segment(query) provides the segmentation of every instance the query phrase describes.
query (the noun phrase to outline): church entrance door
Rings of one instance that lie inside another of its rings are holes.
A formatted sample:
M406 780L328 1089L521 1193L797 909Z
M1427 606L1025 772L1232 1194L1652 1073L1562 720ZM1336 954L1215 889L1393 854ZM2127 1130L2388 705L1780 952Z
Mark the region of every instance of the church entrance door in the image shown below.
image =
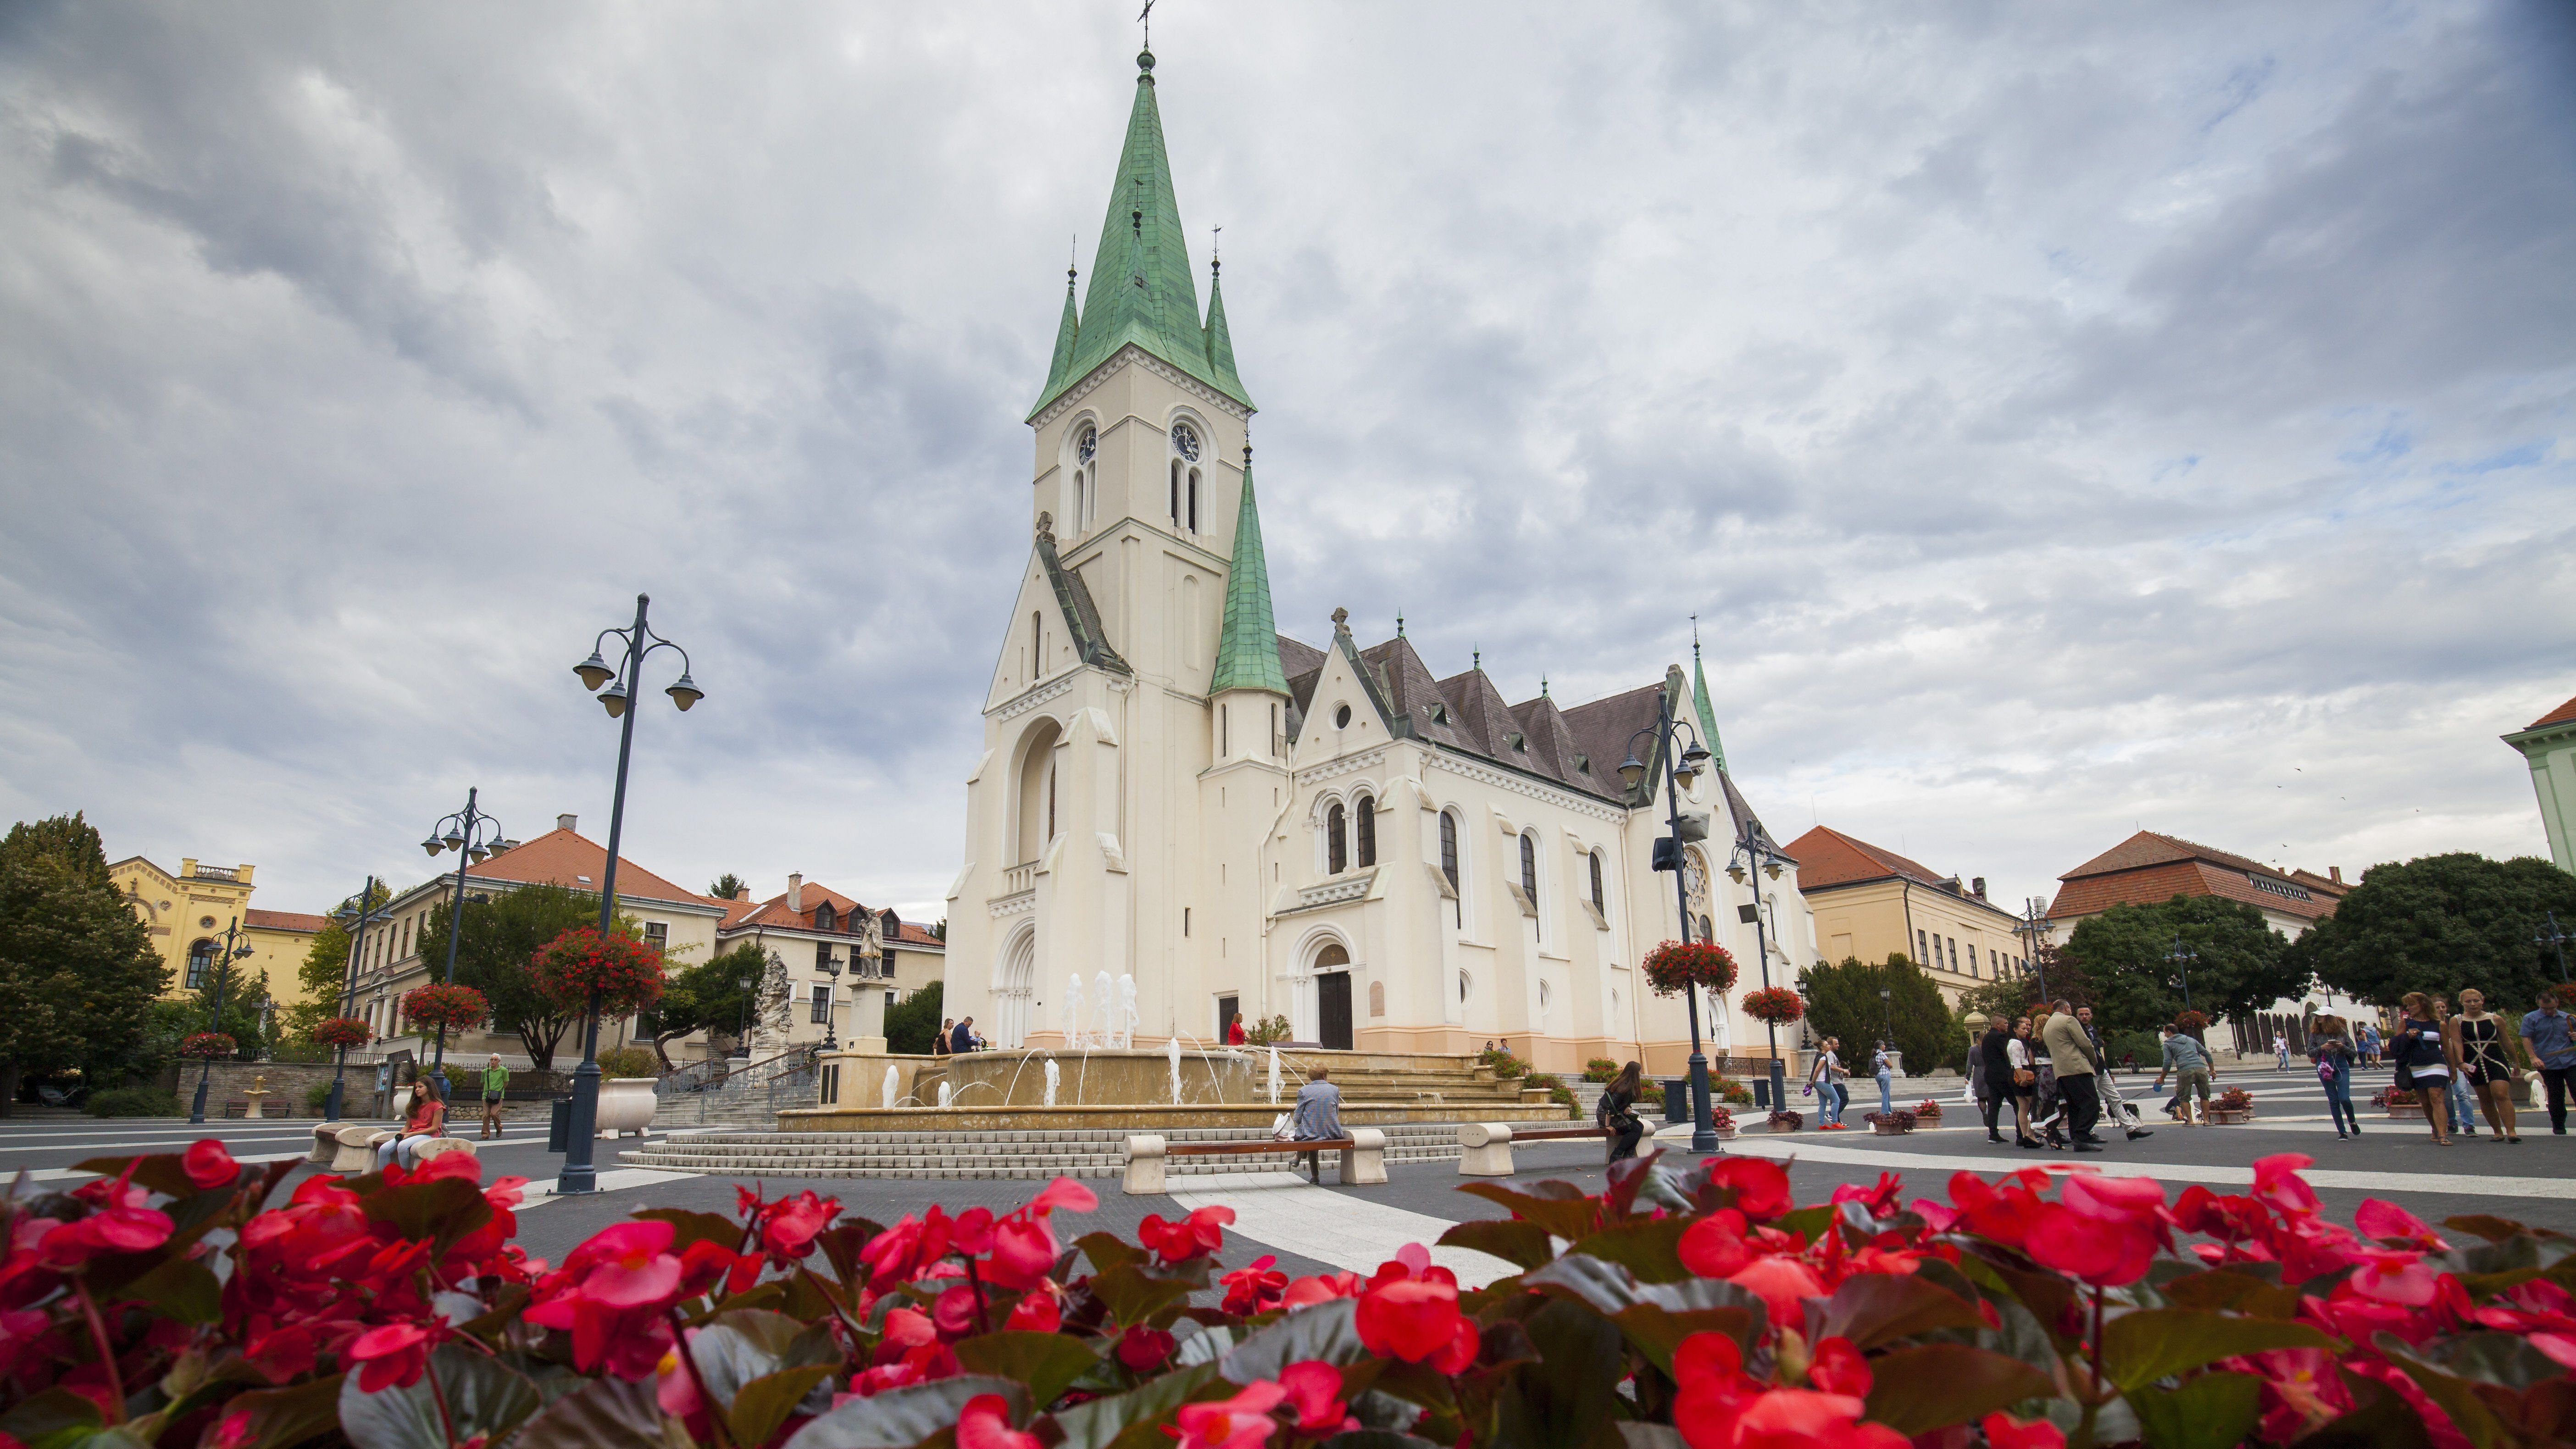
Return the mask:
M1326 1049L1349 1050L1353 1048L1353 1031L1351 975L1347 972L1335 972L1317 976L1319 1031L1320 1045Z

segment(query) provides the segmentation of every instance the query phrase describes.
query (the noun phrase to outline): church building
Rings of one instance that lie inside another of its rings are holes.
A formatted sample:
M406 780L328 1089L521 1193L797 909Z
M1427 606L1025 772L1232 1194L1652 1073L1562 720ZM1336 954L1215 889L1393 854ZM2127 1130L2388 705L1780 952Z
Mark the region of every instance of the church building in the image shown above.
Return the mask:
M1033 410L1032 544L984 707L984 750L969 779L965 864L949 894L947 1007L999 1048L1057 1048L1090 1023L1066 1020L1069 980L1134 976L1140 1045L1219 1043L1228 1018L1287 1017L1294 1040L1359 1051L1460 1053L1503 1044L1545 1070L1579 1071L1587 1059L1642 1057L1652 1071L1678 1073L1690 1047L1684 1000L1653 995L1635 968L1642 955L1680 933L1684 894L1694 940L1713 934L1741 963L1739 987L1788 983L1819 956L1795 871L1726 873L1735 838L1771 840L1726 773L1705 683L1673 665L1624 692L1566 709L1547 695L1508 704L1481 667L1439 678L1403 635L1363 647L1337 608L1321 648L1277 632L1247 432L1252 412L1212 262L1205 311L1196 295L1146 52L1088 287L1069 281L1048 375ZM1652 727L1669 712L1716 757L1681 794L1684 813L1710 817L1707 842L1688 848L1680 875L1652 870L1668 765ZM1765 1033L1726 1002L1702 1001L1710 1056L1759 1054ZM1632 749L1645 770L1633 786L1621 776Z

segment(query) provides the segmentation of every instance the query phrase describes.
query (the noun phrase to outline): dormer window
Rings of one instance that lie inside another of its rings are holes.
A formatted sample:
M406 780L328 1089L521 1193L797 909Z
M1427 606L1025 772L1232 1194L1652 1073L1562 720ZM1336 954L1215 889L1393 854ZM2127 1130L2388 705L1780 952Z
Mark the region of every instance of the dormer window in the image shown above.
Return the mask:
M817 905L814 914L814 927L819 931L832 931L836 929L836 914L833 906L828 901Z
M1577 753L1574 757L1574 765L1578 772L1588 775L1591 773L1588 754Z
M1525 753L1527 749L1525 735L1515 732L1507 735L1508 742L1515 751Z
M1430 716L1433 722L1443 725L1450 724L1449 713L1444 705L1436 704L1431 707Z

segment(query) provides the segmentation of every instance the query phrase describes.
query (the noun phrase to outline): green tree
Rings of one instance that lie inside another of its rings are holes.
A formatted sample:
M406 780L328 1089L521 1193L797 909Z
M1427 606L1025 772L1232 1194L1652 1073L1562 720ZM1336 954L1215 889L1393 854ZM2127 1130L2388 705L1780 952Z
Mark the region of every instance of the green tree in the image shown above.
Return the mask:
M2499 861L2468 853L2452 853L2372 866L2334 911L2291 947L2291 957L2328 986L2376 1004L2393 1007L2411 990L2456 995L2469 987L2484 992L2491 1010L2516 1016L2533 1006L2540 990L2561 980L2557 956L2534 939L2546 931L2551 910L2563 926L2576 925L2576 878L2543 860L2528 857Z
M2287 958L2288 941L2268 926L2255 906L2221 897L2177 895L2162 903L2116 906L2078 923L2062 953L2080 966L2092 985L2098 1027L2104 1031L2152 1031L2185 1009L2177 964L2169 959L2178 942L2197 957L2187 963L2190 1006L2216 1021L2266 1008L2279 998L2304 995L2310 973ZM2052 996L2072 998L2051 975Z
M735 899L738 893L747 888L748 883L736 874L729 871L719 876L708 888L708 895L716 899L729 901Z
M517 1034L537 1070L550 1070L552 1058L577 1015L556 1005L537 990L530 964L537 951L568 929L596 923L600 904L596 895L553 884L534 884L467 901L457 945L456 982L481 990L492 1008L491 1030ZM452 904L444 899L432 908L419 934L417 950L435 973L443 973Z
M1885 1038L1901 1051L1910 1071L1925 1072L1943 1060L1950 1015L1937 986L1903 953L1894 953L1883 963L1871 964L1849 957L1837 965L1819 964L1802 971L1797 986L1808 1003L1808 1017L1816 1034L1841 1039L1843 1062L1857 1074L1866 1074L1871 1044Z
M0 844L0 1114L7 1114L23 1073L79 1069L108 1085L142 1064L151 1007L170 976L137 914L112 885L98 832L79 814L14 825Z
M746 943L669 976L662 997L652 1009L642 1014L642 1023L651 1034L653 1048L666 1071L674 1066L666 1052L667 1043L700 1030L733 1034L741 1027L753 1007L768 962L758 947Z
M943 982L933 981L905 996L885 1012L884 1021L889 1052L908 1054L929 1054L943 1014Z
M340 912L357 909L361 901L354 893L325 915L326 926L315 936L297 970L302 1001L284 1011L284 1032L309 1043L311 1032L321 1021L341 1014L350 966L351 936L340 920ZM367 910L378 909L392 898L389 887L380 880L371 876L365 890ZM369 930L383 929L382 923L375 923Z

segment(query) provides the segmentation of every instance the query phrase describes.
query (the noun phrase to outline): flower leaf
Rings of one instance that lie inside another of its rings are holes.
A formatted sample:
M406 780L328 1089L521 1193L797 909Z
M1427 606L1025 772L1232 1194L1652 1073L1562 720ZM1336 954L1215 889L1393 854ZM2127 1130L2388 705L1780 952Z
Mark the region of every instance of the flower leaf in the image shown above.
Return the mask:
M1553 1259L1554 1251L1547 1230L1534 1223L1516 1219L1473 1219L1454 1224L1437 1239L1437 1245L1462 1247L1485 1253L1525 1269L1540 1267Z
M868 1398L852 1400L809 1421L787 1440L786 1449L909 1449L933 1435L954 1427L967 1401L983 1394L998 1394L1006 1400L1013 1421L1024 1419L1030 1407L1026 1388L1012 1380L969 1374L887 1390Z
M589 1381L556 1400L530 1419L510 1444L509 1449L627 1449L660 1443L662 1436L653 1379L632 1382L609 1377Z
M1954 1425L1964 1424L2028 1398L2052 1392L2052 1380L2030 1365L1997 1353L1963 1344L1935 1343L1897 1350L1871 1359L1872 1386L1866 1401L1866 1417L1911 1438Z
M0 1413L0 1430L23 1442L30 1449L54 1449L97 1434L104 1420L99 1406L87 1397L65 1388L47 1388Z
M1946 1289L1917 1276L1867 1272L1847 1279L1825 1304L1820 1336L1844 1336L1864 1351L1896 1339L1910 1337L1945 1328L1981 1328L1983 1321L1972 1305Z
M339 1417L339 1397L343 1382L340 1374L287 1387L256 1390L235 1396L224 1404L224 1416L248 1411L250 1436L241 1449L274 1449L303 1442L337 1425Z
M362 1209L369 1219L387 1224L407 1239L431 1241L441 1255L458 1240L491 1220L493 1210L476 1184L456 1178L439 1178L424 1182L410 1182L397 1186L380 1186L362 1198Z
M1053 1403L1073 1381L1100 1361L1100 1356L1090 1345L1093 1341L1054 1333L1005 1330L963 1340L952 1346L957 1359L969 1371L1011 1378L1027 1384L1033 1403L1042 1406ZM747 1438L745 1442L760 1443L760 1438Z
M1692 1219L1670 1216L1664 1218L1639 1220L1607 1228L1575 1243L1569 1251L1626 1266L1638 1283L1674 1283L1694 1277L1678 1258L1678 1244L1683 1232L1692 1225Z
M1149 1274L1139 1262L1127 1262L1093 1276L1089 1281L1090 1290L1107 1308L1120 1325L1150 1324L1158 1315L1185 1301L1193 1285L1181 1278L1168 1278Z
M2307 1325L2275 1320L2233 1316L2185 1308L2135 1310L2108 1321L2102 1333L2102 1359L2109 1376L2125 1392L2226 1358L2285 1348L2341 1348L2339 1340Z
M725 1414L737 1445L764 1445L816 1386L832 1375L831 1365L806 1365L785 1369L748 1381L731 1398ZM828 1397L816 1406L818 1412L828 1409Z
M1566 1182L1542 1181L1533 1185L1533 1193L1522 1193L1495 1183L1475 1182L1459 1186L1458 1191L1485 1198L1511 1210L1521 1220L1536 1224L1554 1235L1574 1242L1590 1236L1599 1228L1599 1205Z
M2261 1376L2222 1371L2199 1376L2173 1390L2156 1389L2130 1393L2127 1400L2139 1419L2148 1449L2230 1449L2249 1439L2260 1414Z
M172 1318L191 1323L210 1324L217 1322L222 1315L221 1284L203 1260L172 1256L123 1287L122 1296L144 1300Z
M1367 1356L1355 1326L1356 1300L1340 1299L1296 1309L1278 1321L1254 1333L1218 1360L1223 1377L1239 1385L1274 1380L1288 1364L1315 1358L1342 1366Z
M1221 1377L1215 1364L1205 1363L1162 1375L1128 1392L1096 1399L1056 1413L1052 1420L1065 1437L1057 1449L1105 1449L1133 1430L1141 1430L1158 1442L1168 1445L1158 1426L1186 1403L1229 1396L1236 1387Z
M729 1250L737 1248L745 1237L743 1225L732 1218L718 1214L679 1208L650 1208L636 1211L629 1215L638 1219L668 1222L673 1226L675 1234L669 1250L674 1253L683 1253L696 1241L712 1241Z
M432 1351L430 1363L460 1439L484 1434L496 1442L543 1407L538 1389L524 1377L486 1355L449 1344ZM343 1376L336 1407L343 1429L357 1449L450 1449L451 1443L427 1374L409 1387L362 1392L355 1376Z

